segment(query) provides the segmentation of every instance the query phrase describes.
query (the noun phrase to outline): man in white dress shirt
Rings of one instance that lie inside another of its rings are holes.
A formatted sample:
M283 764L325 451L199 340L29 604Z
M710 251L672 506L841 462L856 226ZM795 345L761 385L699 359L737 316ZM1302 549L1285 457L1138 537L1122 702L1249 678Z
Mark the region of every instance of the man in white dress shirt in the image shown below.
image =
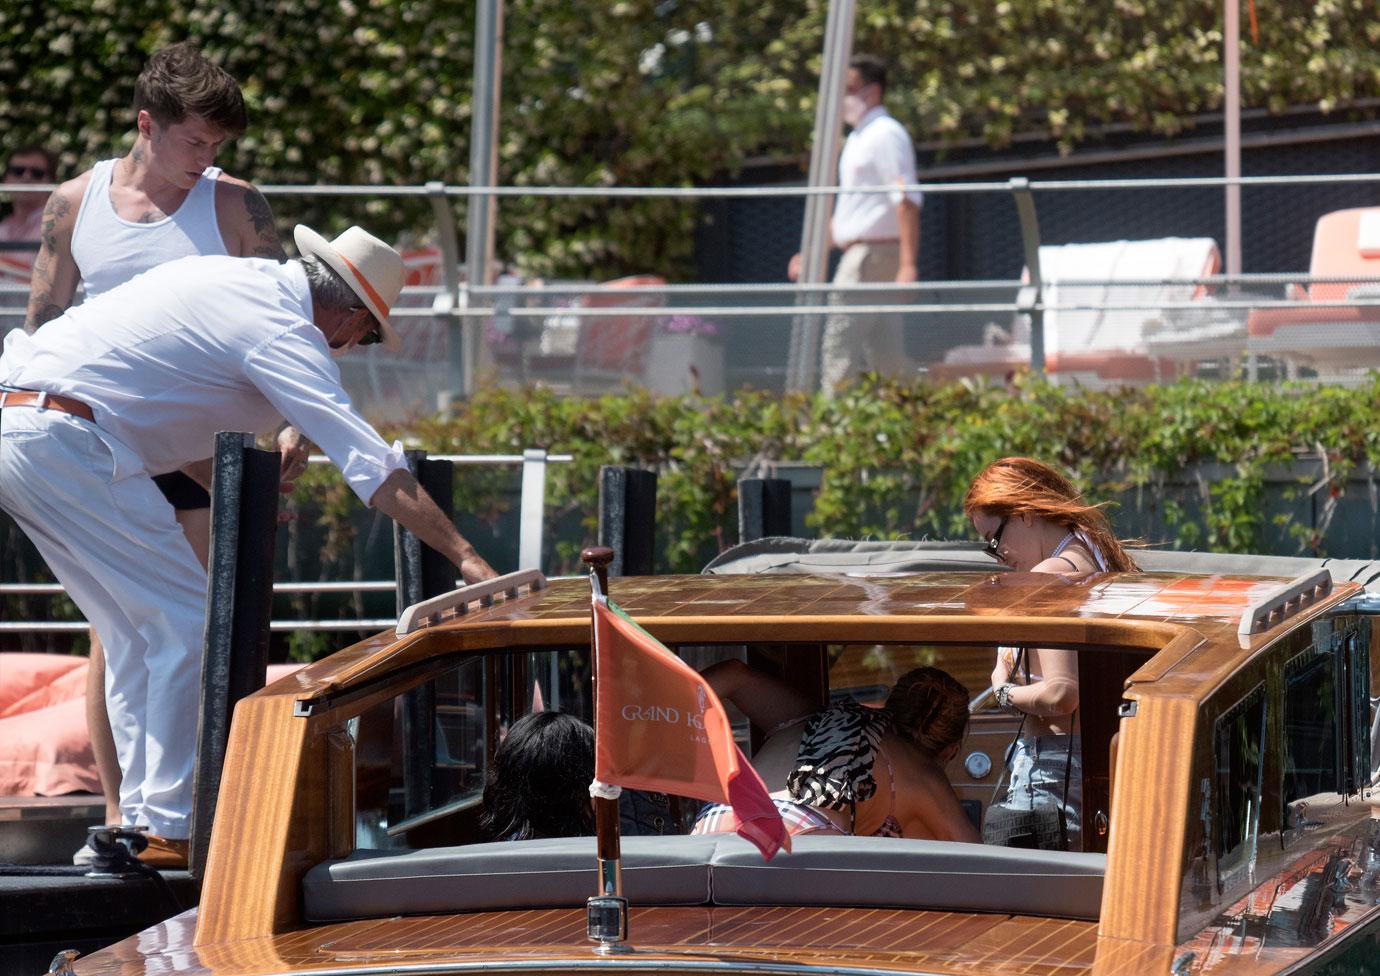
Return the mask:
M902 192L898 187L917 183L914 148L907 132L882 106L887 87L887 70L879 59L862 53L851 58L843 96L842 117L852 130L844 144L839 163L839 185L842 189L834 205L830 228L831 245L843 251L833 282L838 285L889 282L908 284L917 281L921 195L914 191ZM866 371L911 376L915 368L905 350L903 324L898 314L835 314L828 317L823 337L821 361L821 388L829 393ZM836 297L837 302L875 305L897 300L897 295L872 292ZM848 192L847 187L898 186L892 193ZM788 271L791 280L798 279L800 254L793 256Z
M408 473L400 444L389 446L351 406L332 358L359 344L400 342L387 317L404 281L402 259L391 247L356 227L330 242L301 225L294 234L303 260L287 262L255 258L196 256L171 261L62 314L31 335L17 329L7 337L0 360L0 507L14 518L103 639L108 661L107 702L123 777L120 800L124 822L148 827L153 836L143 860L161 867L185 866L206 605L206 572L151 477L206 457L218 430L271 431L286 418L331 457L361 500L395 519L450 559L469 583L495 574Z

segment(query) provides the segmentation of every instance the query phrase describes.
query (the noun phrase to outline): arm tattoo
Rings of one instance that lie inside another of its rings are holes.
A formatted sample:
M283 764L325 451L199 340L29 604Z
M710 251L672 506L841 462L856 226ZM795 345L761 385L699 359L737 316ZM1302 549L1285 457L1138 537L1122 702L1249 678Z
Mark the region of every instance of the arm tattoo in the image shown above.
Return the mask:
M59 220L66 218L71 208L70 202L62 195L54 193L50 198L43 214L40 238L41 244L50 254L56 251L56 226Z
M26 308L24 328L31 333L47 322L62 315L66 306L58 302L54 295L54 279L58 271L56 264L59 251L57 225L71 213L71 202L61 192L55 192L50 197L44 211L40 233L40 250L34 264L31 280L31 292Z
M48 302L41 305L35 312L32 318L32 327L35 329L63 315L64 310L57 305ZM40 296L41 302L49 296Z
M272 211L265 197L255 187L246 187L244 194L246 213L256 238L252 253L256 256L276 259L281 262L286 260L287 256L279 240Z

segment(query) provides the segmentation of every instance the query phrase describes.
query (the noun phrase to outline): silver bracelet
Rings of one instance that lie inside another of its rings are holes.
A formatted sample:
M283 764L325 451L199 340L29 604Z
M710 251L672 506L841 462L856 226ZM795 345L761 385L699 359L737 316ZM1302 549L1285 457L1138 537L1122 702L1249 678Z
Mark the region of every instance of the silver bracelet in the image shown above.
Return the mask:
M1010 715L1017 716L1023 714L1020 708L1013 703L1010 698L1010 691L1017 686L1008 682L999 687L996 691L995 697L999 708Z

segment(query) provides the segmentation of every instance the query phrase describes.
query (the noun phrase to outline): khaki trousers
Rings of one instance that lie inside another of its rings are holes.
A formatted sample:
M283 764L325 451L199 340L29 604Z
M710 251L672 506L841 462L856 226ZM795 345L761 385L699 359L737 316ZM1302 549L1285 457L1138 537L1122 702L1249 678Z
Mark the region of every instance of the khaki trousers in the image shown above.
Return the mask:
M872 314L851 314L841 311L828 315L824 329L821 357L821 390L830 393L868 371L901 377L913 376L916 368L905 351L902 317L894 313ZM898 267L900 250L898 242L857 242L845 250L832 282L836 285L894 282ZM831 293L830 304L839 306L893 304L899 300L895 293L881 291L846 294Z

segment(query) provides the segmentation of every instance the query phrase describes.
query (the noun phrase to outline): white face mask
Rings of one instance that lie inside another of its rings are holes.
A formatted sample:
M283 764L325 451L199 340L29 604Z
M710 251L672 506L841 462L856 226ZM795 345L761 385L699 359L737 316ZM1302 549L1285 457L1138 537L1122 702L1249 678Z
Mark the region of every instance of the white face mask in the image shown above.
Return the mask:
M844 122L851 127L856 127L867 111L867 105L858 94L847 94L842 98L841 114Z

